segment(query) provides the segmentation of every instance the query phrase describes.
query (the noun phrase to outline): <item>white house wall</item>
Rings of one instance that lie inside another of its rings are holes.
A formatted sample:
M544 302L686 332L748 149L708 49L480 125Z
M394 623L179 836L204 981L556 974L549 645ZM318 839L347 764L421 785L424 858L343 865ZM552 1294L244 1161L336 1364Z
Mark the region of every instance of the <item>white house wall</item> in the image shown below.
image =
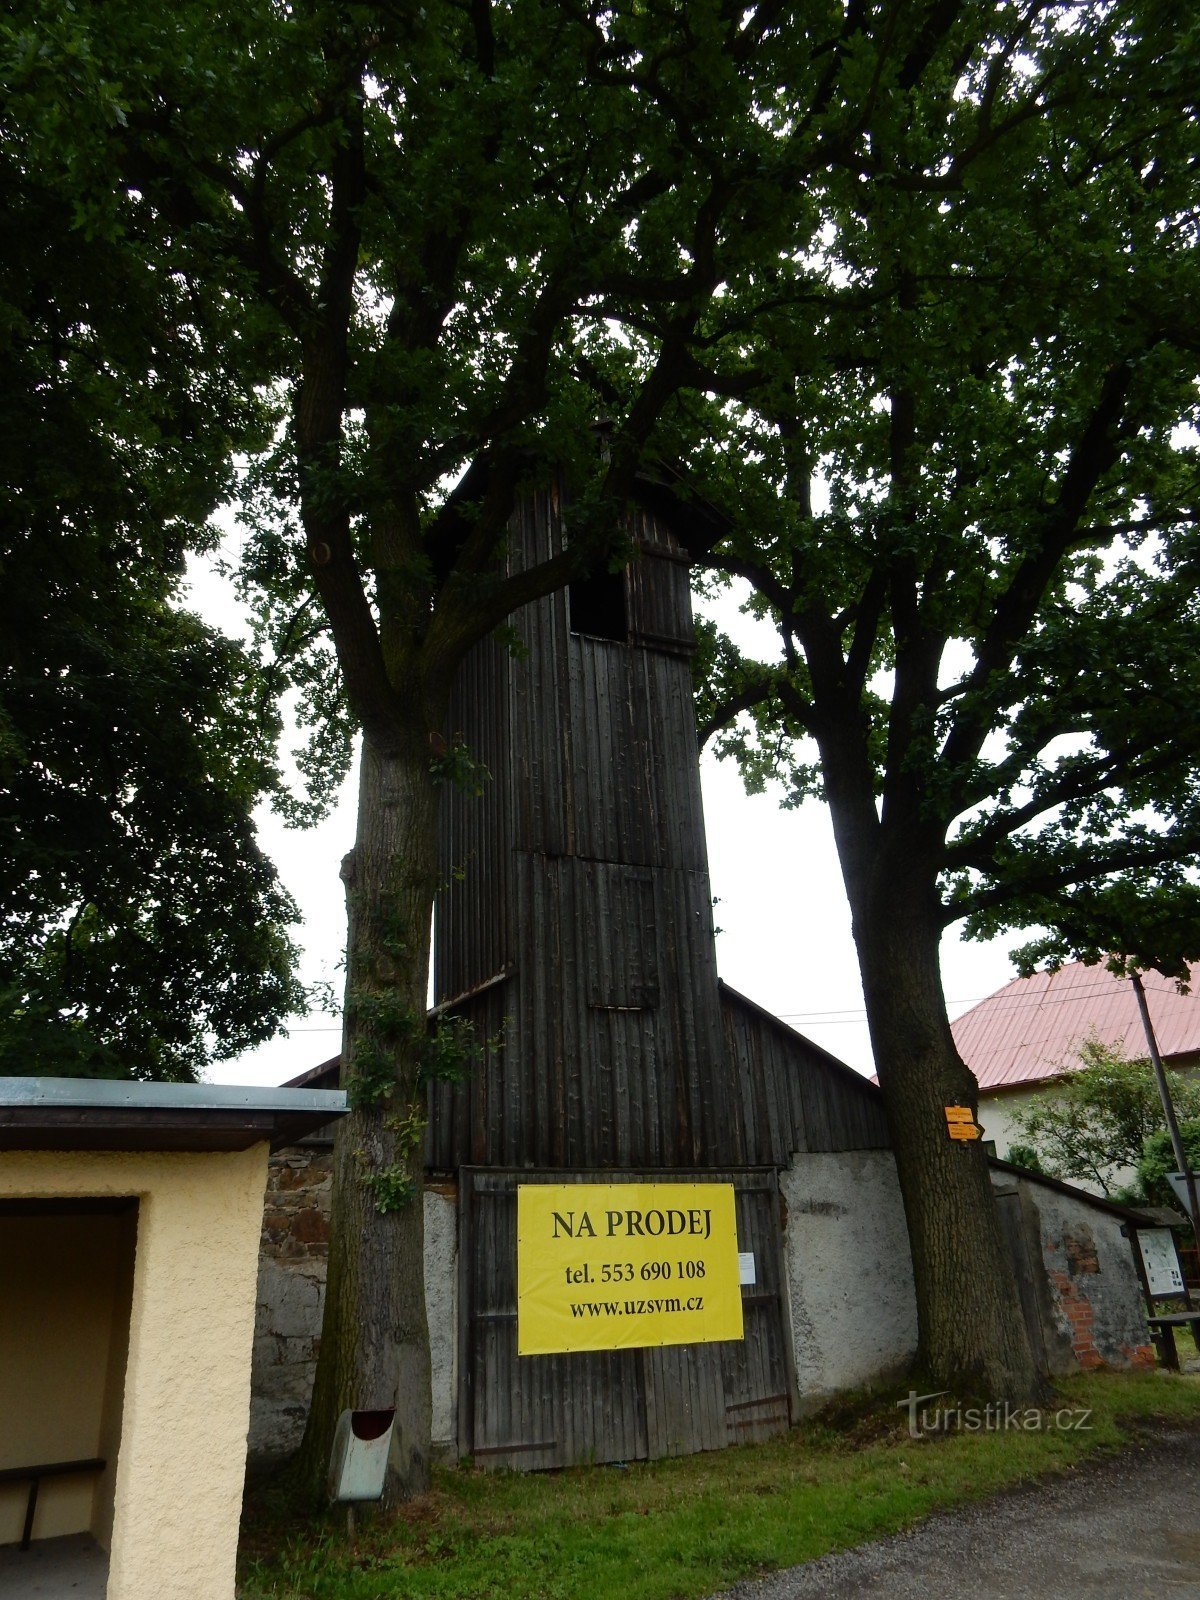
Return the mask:
M1012 1143L1028 1144L1027 1136L1017 1127L1014 1114L1055 1093L1058 1085L1049 1083L1039 1088L1018 1090L980 1096L979 1117L984 1139L995 1140L997 1157L1008 1160ZM1113 1168L1110 1175L1110 1193L1119 1187L1134 1186L1137 1182L1137 1171L1132 1168ZM1105 1191L1099 1183L1092 1180L1071 1178L1072 1184L1091 1193L1104 1196Z
M1039 1096L1039 1091L1018 1090L1005 1093L979 1096L979 1121L983 1131L983 1138L995 1142L997 1157L1007 1159L1012 1142L1026 1142L1014 1123L1014 1113L1025 1108Z

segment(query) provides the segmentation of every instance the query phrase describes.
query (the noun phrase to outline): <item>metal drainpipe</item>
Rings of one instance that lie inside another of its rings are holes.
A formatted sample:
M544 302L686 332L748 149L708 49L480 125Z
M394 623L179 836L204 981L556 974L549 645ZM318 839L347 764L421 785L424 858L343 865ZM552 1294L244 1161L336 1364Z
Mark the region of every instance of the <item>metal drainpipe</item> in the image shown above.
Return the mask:
M1194 1235L1200 1244L1200 1207L1197 1202L1196 1179L1185 1152L1164 1067L1158 1047L1140 974L1135 971L1129 974L1135 992L1174 1154L1178 1169L1185 1179L1189 1200Z

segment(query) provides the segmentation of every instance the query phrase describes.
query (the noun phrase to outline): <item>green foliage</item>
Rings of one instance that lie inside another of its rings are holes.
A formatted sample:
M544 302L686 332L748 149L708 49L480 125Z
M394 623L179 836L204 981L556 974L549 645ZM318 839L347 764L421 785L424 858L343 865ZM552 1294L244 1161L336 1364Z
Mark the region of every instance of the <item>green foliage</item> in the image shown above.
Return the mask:
M1160 1128L1147 1137L1141 1158L1138 1163L1138 1175L1147 1199L1154 1204L1179 1210L1179 1199L1166 1180L1168 1174L1179 1170L1174 1154L1168 1129ZM1193 1172L1200 1172L1200 1119L1195 1102L1191 1102L1188 1114L1179 1116L1179 1129L1184 1151Z
M778 625L779 658L756 661L730 643L708 650L700 720L742 764L751 787L777 776L791 799L815 793L829 800L852 887L922 903L978 937L1042 925L1021 960L1105 959L1113 950L1177 976L1200 951L1200 887L1192 870L1200 843L1200 580L1197 346L1188 329L1200 278L1191 178L1200 150L1191 86L1200 67L1200 36L1184 14L1132 0L1110 4L957 7L849 30L830 50L818 123L838 152L785 213L792 249L771 261L769 306L735 292L712 308L703 356L709 399L684 394L660 431L664 450L687 462L694 486L728 518L730 535L705 558L716 573L753 585L753 607ZM808 106L809 80L800 70L792 103Z
M1140 1170L1147 1141L1161 1133L1166 1137L1162 1108L1152 1067L1146 1058L1127 1060L1092 1037L1080 1049L1081 1066L1066 1073L1062 1080L1014 1112L1013 1121L1050 1175L1098 1183L1106 1194L1113 1194L1121 1169ZM1200 1115L1200 1083L1189 1076L1171 1073L1171 1088L1179 1115Z
M393 1159L385 1163L374 1163L363 1148L355 1152L360 1181L372 1195L376 1211L381 1215L398 1212L412 1205L421 1196L420 1167L426 1121L423 1106L412 1102L403 1111L389 1110L382 1116L381 1129L391 1139ZM390 1099L390 1088L385 1097Z
M1009 1145L1005 1158L1012 1164L1032 1172L1040 1173L1045 1171L1040 1154L1034 1145L1018 1142Z
M1056 1403L1073 1420L1088 1410L1088 1427L966 1434L913 1444L891 1393L846 1430L819 1418L803 1420L783 1438L675 1459L539 1473L444 1470L411 1515L360 1523L352 1541L336 1508L320 1516L253 1518L244 1532L243 1600L372 1600L397 1593L411 1600L482 1600L498 1595L524 1600L693 1600L753 1583L763 1575L911 1527L932 1512L950 1510L1145 1439L1137 1419L1170 1419L1175 1426L1194 1426L1200 1414L1200 1387L1192 1379L1147 1372L1101 1374L1067 1381Z
M0 518L0 831L0 1072L184 1078L273 1034L282 1016L303 1007L288 930L296 912L255 842L253 807L276 788L274 707L254 662L237 646L180 609L185 556L214 543L208 515L233 487L232 450L257 448L269 434L272 411L251 382L246 329L215 285L205 285L156 228L142 196L113 181L127 124L125 67L94 49L86 10L19 2L0 23L0 188L6 221L0 255L0 340L7 378L0 392L0 465L7 492Z
M451 785L465 794L477 798L483 795L487 783L491 780L491 775L486 765L473 753L460 736L456 736L441 754L435 754L431 762L431 770L436 782Z
M407 1164L395 1163L378 1169L363 1169L361 1176L362 1182L371 1193L377 1212L381 1215L398 1212L411 1206L421 1192L421 1186L413 1178Z
M435 1081L458 1082L464 1077L471 1063L481 1055L481 1046L472 1022L459 1014L442 1013L429 1018L405 1002L394 990L372 991L357 990L350 1001L357 1032L347 1087L348 1100L356 1107L379 1106L390 1100L397 1083L397 1069L402 1060L407 1067L415 1062L415 1081L419 1087Z
M436 1017L427 1032L427 1036L420 1060L420 1082L460 1082L466 1075L472 1063L478 1060L483 1052L476 1028L468 1018L450 1012Z
M377 1105L389 1098L395 1086L395 1067L394 1050L382 1047L369 1035L361 1035L352 1046L350 1068L346 1078L346 1089L348 1104L357 1109Z

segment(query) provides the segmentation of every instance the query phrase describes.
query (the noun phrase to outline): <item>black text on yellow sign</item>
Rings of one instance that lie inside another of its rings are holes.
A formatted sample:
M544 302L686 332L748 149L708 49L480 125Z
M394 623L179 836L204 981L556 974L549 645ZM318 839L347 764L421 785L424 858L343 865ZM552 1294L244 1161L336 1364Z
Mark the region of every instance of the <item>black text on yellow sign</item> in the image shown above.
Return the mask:
M518 1185L518 1353L528 1355L742 1339L743 1329L733 1186L716 1183Z
M944 1107L950 1139L962 1141L971 1141L979 1138L981 1131L975 1123L969 1107L953 1105Z

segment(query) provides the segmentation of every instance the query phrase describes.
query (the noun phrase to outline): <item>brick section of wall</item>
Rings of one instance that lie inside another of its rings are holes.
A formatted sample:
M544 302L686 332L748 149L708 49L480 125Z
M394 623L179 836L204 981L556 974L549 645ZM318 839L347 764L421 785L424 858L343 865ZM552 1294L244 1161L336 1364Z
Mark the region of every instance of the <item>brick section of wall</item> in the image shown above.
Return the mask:
M1084 1371L1101 1367L1146 1368L1155 1366L1156 1358L1146 1325L1142 1296L1129 1242L1122 1234L1119 1220L1083 1202L1031 1184L1031 1191L1040 1216L1042 1249L1057 1318L1069 1338L1074 1356Z
M1080 1291L1074 1279L1067 1273L1060 1270L1052 1270L1050 1276L1058 1295L1060 1308L1069 1325L1073 1352L1081 1367L1086 1370L1098 1368L1105 1364L1095 1342L1095 1312L1091 1303Z
M253 1359L249 1450L259 1459L283 1457L296 1449L302 1436L320 1342L332 1182L332 1149L328 1146L301 1146L271 1155L264 1208Z

